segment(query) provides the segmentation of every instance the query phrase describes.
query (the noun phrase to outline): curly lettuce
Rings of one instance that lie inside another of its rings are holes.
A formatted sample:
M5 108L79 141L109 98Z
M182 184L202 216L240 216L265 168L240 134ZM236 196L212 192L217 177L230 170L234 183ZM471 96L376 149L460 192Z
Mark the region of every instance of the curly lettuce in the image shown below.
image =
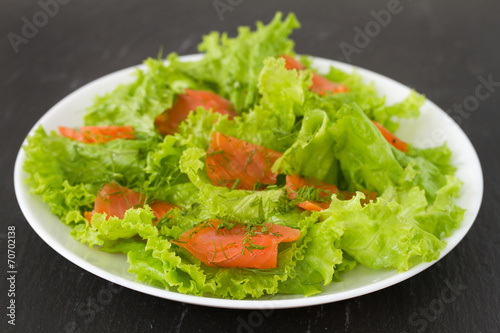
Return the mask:
M135 140L118 139L102 144L80 143L39 128L27 139L24 168L31 191L41 196L56 216L71 229L72 236L79 241L107 252L126 254L130 269L139 281L178 292L202 296L242 299L285 293L312 295L319 293L328 285L342 279L343 273L360 264L373 269L406 270L419 262L435 260L446 245L445 239L460 225L465 211L455 203L463 183L454 175L450 149L446 145L427 149L417 149L410 144L406 153L394 148L382 135L372 121L378 122L394 133L401 118L416 118L425 98L413 91L401 102L389 106L372 84L366 83L357 72L347 73L333 67L323 76L349 89L341 93L319 95L310 90L314 69L308 56L300 59L307 68L303 70L287 70L280 54L294 55L294 43L288 36L300 25L292 13L285 18L279 12L269 24L258 23L255 31L243 26L235 38L214 32L204 37L199 49L206 54L200 61L184 62L175 54L145 61L146 70L137 70L133 81L97 98L86 111L84 122L88 126L129 125L134 127ZM241 223L248 227L270 223L300 229L300 238L292 243L281 243L278 248L278 267L271 269L225 268L207 266L181 247L171 243L187 231L211 219ZM277 183L262 190L238 190L214 185L207 174L205 160L212 132L219 132L284 154L270 167L279 175ZM154 125L154 118L171 107L177 95L187 88L212 91L232 101L238 115L233 119L200 107L192 111L179 126L177 134L161 137ZM285 175L296 175L336 185L341 192L323 198L330 207L319 212L305 211L297 206L285 184ZM146 204L128 209L122 218L95 213L88 217L100 189L107 183L115 183L140 193L147 199ZM149 205L157 199L178 206L158 220ZM375 201L366 202L364 191L377 192ZM344 194L350 192L353 198L344 201Z

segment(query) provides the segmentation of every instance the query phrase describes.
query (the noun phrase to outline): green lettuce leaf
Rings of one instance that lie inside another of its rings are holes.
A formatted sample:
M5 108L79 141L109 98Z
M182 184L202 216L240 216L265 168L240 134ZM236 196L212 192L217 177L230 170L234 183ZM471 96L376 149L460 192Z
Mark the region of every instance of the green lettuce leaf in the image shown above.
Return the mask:
M72 231L72 236L83 243L87 243L91 248L95 245L104 245L106 241L115 241L119 239L128 239L138 235L143 239L147 239L158 235L158 229L153 224L154 215L149 207L132 209L126 211L123 219L113 216L108 217L104 214L94 213L90 222L86 221L86 223L77 225Z
M411 182L424 189L427 200L431 203L435 200L438 190L445 186L447 182L446 176L454 174L455 168L451 164L451 151L444 145L439 147L426 149L418 149L411 147L406 154L392 147L395 157L403 168L407 169L405 173L412 172Z
M432 205L431 205L425 210L416 215L416 220L418 221L421 228L433 234L439 238L447 237L451 235L453 230L459 227L464 215L465 210L456 205L455 201L459 194L462 184L462 182L457 178L453 176L446 176L447 181L445 185L436 192L436 197Z
M195 112L191 112L186 120L181 123L177 136L180 142L187 147L196 147L207 149L210 139L210 133L214 131L220 132L233 137L278 151L284 151L294 142L296 130L296 115L303 115L302 105L304 101L304 94L307 78L306 74L298 76L295 72L285 70L283 59L267 58L264 62L264 66L260 74L258 88L262 97L254 109L233 120L219 114L206 111L202 108L198 108Z
M446 243L420 227L414 216L408 213L402 205L394 201L387 201L382 197L378 198L375 202L362 207L360 201L365 196L360 191L352 200L342 201L334 198L329 209L322 213L339 222L344 224L344 232L341 239L341 249L346 252L360 263L368 267L378 269L393 267L401 271L407 270L413 264L421 260L426 261L436 260Z
M433 163L437 167L443 175L454 175L456 168L451 163L452 152L445 143L441 146L431 148L423 149L417 149L411 146L409 148L408 155L413 156L419 156Z
M130 125L134 127L137 140L115 140L102 144L83 144L39 128L27 139L25 169L30 190L44 199L53 213L72 229L71 235L81 242L110 253L124 253L137 280L162 288L193 295L239 299L254 298L281 293L316 294L333 281L340 281L342 274L360 264L376 269L391 268L403 271L420 262L435 260L446 245L444 238L452 234L463 219L464 210L456 205L462 183L454 175L456 169L451 162L451 152L446 145L427 149L417 149L410 144L406 153L397 150L386 141L372 121L377 121L393 133L397 129L399 119L417 117L425 98L413 91L401 102L389 106L372 84L367 84L357 72L347 73L332 66L325 77L348 87L348 92L322 96L309 90L313 70L309 57L302 57L301 62L311 69L287 71L281 54L294 55L293 42L288 36L299 24L292 13L285 19L279 12L267 26L259 22L255 31L243 26L235 38L215 32L205 36L198 49L206 54L201 61L182 62L176 54L170 54L165 63L161 58L145 60L146 70L138 70L131 82L95 99L93 105L87 109L84 120L86 125ZM348 190L369 190L378 192L376 201L362 205L363 193L359 192L350 200L339 200L334 194L329 208L320 212L305 211L292 204L283 185L283 176L278 177L278 183L260 191L233 190L213 185L206 172L205 160L210 134L215 131L284 153L272 168L274 172L316 178ZM213 218L248 224L273 223L300 229L299 241L279 244L277 268L264 270L256 269L210 267L202 263L186 250L170 242L200 223ZM161 138L154 126L154 118L170 107L177 95L187 88L212 91L228 99L234 104L239 115L233 119L198 107L180 124L178 133ZM179 206L157 221L149 205L127 210L123 219L95 213L89 223L83 213L92 210L97 191L111 181L143 193L149 200L160 199Z
M331 283L334 278L337 266L343 263L343 253L340 248L344 225L343 221L339 221L330 217L319 223L315 223L320 214L314 212L309 218L304 220L309 222L301 232L302 236L300 242L305 249L302 257L297 262L296 269L296 275L292 278L282 283L280 290L283 293L301 293L308 297L322 291L323 287Z
M260 73L263 67L264 59L290 53L293 51L294 42L287 37L299 24L294 15L292 14L282 21L282 13L277 13L273 20L267 25L258 22L256 31L251 31L249 27L239 27L238 36L232 39L225 34L214 32L203 37L203 41L199 46L199 50L206 53L203 59L200 63L188 65L184 70L201 82L208 82L214 86L215 92L229 99L239 111L246 110L253 106L259 98L257 85Z
M318 108L323 110L333 117L338 110L345 104L356 103L367 116L370 120L374 120L381 124L391 132L395 132L399 126L397 120L401 118L417 118L419 115L419 110L425 101L425 97L412 90L406 99L400 102L390 105L386 105L384 96L380 96L372 83L368 84L364 82L362 78L355 69L352 73L347 73L333 66L330 66L330 71L324 76L328 79L346 86L349 88L349 92L345 93L329 94L322 96L312 93L308 94L306 104L311 109ZM301 61L309 67L311 66L311 59L302 57Z
M399 125L393 118L417 118L420 114L419 110L426 100L425 96L421 95L417 93L412 89L409 95L405 100L398 103L388 106L382 106L373 110L373 119L390 131L394 133L398 129Z
M355 259L351 257L351 256L344 252L343 253L342 262L335 267L334 277L333 275L332 281L336 282L340 282L343 281L342 276L345 273L355 268L358 264Z
M342 173L345 183L343 186L350 190L367 189L376 191L380 194L383 193L388 186L392 186L398 182L403 173L403 168L396 159L390 146L382 136L379 131L357 105L344 105L337 115L338 119L331 129L336 142L334 150L335 155L339 161Z
M244 115L240 126L234 126L228 127L224 133L258 145L263 146L278 151L283 151L293 143L296 121L296 116L303 115L304 91L307 85L307 76L301 73L298 77L296 71L286 71L284 58L268 58L264 60L264 67L261 72L258 84L259 91L262 97L259 102L252 111Z
M296 174L308 177L312 177L326 182L332 184L338 184L338 160L332 152L335 145L335 139L329 129L332 123L325 112L320 110L312 110L305 115L302 121L302 126L297 139L293 145L277 160L273 166L273 171L288 174Z
M198 189L190 182L188 177L180 170L179 162L185 148L179 141L177 137L171 136L166 136L163 142L158 145L155 150L152 150L147 157L147 164L144 169L147 175L147 179L144 184L143 188L143 192L148 194L149 198L166 201L182 207L187 207L194 203L194 199L197 195Z
M102 145L82 144L54 134L48 135L40 126L28 139L28 143L24 147L26 158L23 168L28 175L26 181L30 187L31 192L42 196L43 200L48 203L53 213L62 219L64 223L73 226L86 224L82 212L92 210L96 192L101 185L113 181L118 181L130 184L134 186L142 186L144 179L143 167L145 166L147 150L152 146L149 141L117 140Z
M184 293L198 295L202 295L213 290L214 286L206 281L206 275L200 267L181 258L172 247L176 247L166 239L156 237L148 238L147 244L142 248L133 249L129 251L127 260L130 265L129 272L134 273L138 280L153 285Z
M138 237L132 237L134 238L123 239L111 240L105 241L103 245L98 249L104 252L113 253L119 253L128 254L132 250L138 250L144 248L145 243Z
M56 177L58 181L68 180L72 185L80 183L98 185L115 181L131 187L136 186L141 187L145 180L144 169L148 152L155 147L156 142L148 140L130 140L118 139L102 144L91 144L81 143L55 134L47 135L41 126L28 141L28 145L24 147L27 157L24 168L31 176L28 181L35 177L47 178ZM56 183L55 179L51 182Z
M228 119L227 115L222 115L218 113L209 111L199 106L195 112L190 112L187 119L180 124L179 128L179 132L175 134L175 135L180 143L184 148L200 148L207 151L210 141L210 135L213 131L226 133L235 126L241 126L238 118L235 122Z
M346 86L349 88L349 92L345 93L327 94L324 97L314 93L309 94L306 104L313 108L319 108L328 113L330 117L334 117L336 112L344 106L342 105L356 103L362 111L366 114L368 118L373 119L374 110L385 107L385 97L381 96L380 97L372 82L367 85L355 69L352 73L347 73L333 66L330 66L330 71L324 76L328 79Z

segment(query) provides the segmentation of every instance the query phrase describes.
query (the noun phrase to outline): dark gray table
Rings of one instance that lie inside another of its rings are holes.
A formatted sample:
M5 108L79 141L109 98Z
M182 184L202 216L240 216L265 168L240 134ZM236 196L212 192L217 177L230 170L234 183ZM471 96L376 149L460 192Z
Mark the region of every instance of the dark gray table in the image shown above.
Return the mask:
M391 1L254 1L247 0L187 1L93 1L44 0L38 1L3 0L0 15L0 86L1 189L0 194L0 330L24 332L173 332L186 331L375 332L500 332L500 205L500 128L500 60L500 3L496 1L419 1L403 0L379 29L372 24L372 37L364 41L356 40L356 27L363 29L374 19L374 13L394 5ZM69 93L105 74L139 63L148 56L156 56L160 47L167 53L173 51L183 54L195 53L201 35L212 30L235 32L235 27L242 24L251 25L257 20L269 21L277 10L296 13L303 26L294 36L297 52L335 59L368 68L415 88L455 117L472 141L481 160L485 178L485 192L482 208L474 226L466 237L448 256L426 271L404 282L381 291L341 302L306 308L262 312L258 311L228 310L182 304L146 295L114 285L79 268L55 252L35 234L20 211L15 198L12 181L14 160L24 137L36 121L52 106ZM18 272L16 279L16 327L7 324L7 227L15 225ZM460 105L472 102L481 78L494 80L490 96L460 111ZM343 42L357 48L349 54L339 46ZM45 5L50 15L39 14ZM29 29L34 20L40 26Z

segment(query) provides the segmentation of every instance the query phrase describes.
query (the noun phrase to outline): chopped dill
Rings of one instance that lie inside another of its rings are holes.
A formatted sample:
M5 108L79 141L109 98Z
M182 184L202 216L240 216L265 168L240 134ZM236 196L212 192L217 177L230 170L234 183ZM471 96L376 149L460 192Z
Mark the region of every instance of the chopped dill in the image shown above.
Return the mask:
M257 151L257 148L255 148L250 154L247 159L246 162L245 166L243 170L246 174L247 171L247 168L248 166L251 162L253 158L253 157Z
M222 149L220 150L208 153L207 152L207 156L212 156L218 154L224 154L224 150Z
M233 185L232 186L230 190L235 190L239 184L241 180L241 178L237 178Z
M173 220L173 217L168 215L169 214L166 214L163 216L157 221L156 226L157 228L161 229L161 227L165 226L167 227L171 225Z
M212 239L212 241L214 248L214 252L212 260L212 262L214 262L216 254L217 250L216 252L216 247L214 239Z
M260 182L256 182L255 184L254 182L253 190L256 191L262 190L266 188L266 184L264 184Z
M226 254L224 250L224 248L221 242L222 241L219 241L221 249L223 253L227 260L229 260L229 259Z
M297 194L296 198L294 200L299 199L297 200L301 200L299 202L307 201L318 202L329 202L328 198L330 198L332 193L329 191L322 189L317 188L314 186L304 186L293 192Z
M193 236L193 235L197 234L198 230L197 228L196 230L194 230L190 233L189 238L190 240Z
M252 237L257 235L257 233L254 226L249 225L245 228L247 232L245 237L242 242L243 242L243 247L242 252L244 255L244 249L246 249L251 253L253 253L252 250L261 250L269 246L264 246L256 244L252 242ZM266 232L261 230L265 228L265 226L264 225L259 233L264 233Z
M250 207L254 207L258 205L262 202L262 198L257 196L255 196L253 200L250 203Z

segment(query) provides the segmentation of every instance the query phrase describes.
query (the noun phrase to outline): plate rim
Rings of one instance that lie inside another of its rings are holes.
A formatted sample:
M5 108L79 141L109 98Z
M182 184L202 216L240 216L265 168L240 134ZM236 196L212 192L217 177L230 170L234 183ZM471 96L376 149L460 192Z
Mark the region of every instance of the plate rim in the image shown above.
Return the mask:
M310 297L287 299L263 299L249 299L239 300L189 295L148 285L136 280L132 281L109 272L79 257L57 242L53 242L51 236L36 220L34 212L30 210L25 197L34 195L26 191L25 181L26 174L23 170L25 155L23 147L27 144L27 139L51 113L67 101L82 93L115 76L127 73L132 73L138 69L145 70L146 64L139 64L112 72L91 81L67 95L48 110L34 125L30 130L23 141L16 157L14 168L14 185L16 198L26 220L41 239L59 254L74 264L94 275L132 290L161 298L190 304L220 308L252 310L298 308L336 302L364 295L378 291L399 283L420 273L435 264L449 253L461 242L475 222L481 206L484 193L484 181L482 169L477 153L470 140L462 129L457 125L458 132L466 141L473 153L472 160L479 172L478 176L481 180L480 184L477 184L480 195L474 206L468 209L471 222L464 228L455 229L452 236L459 239L452 244L447 244L440 254L439 258L431 262L422 262L406 271L372 283L350 290L341 291L330 294L320 293ZM314 65L321 63L334 66L343 70L357 71L363 79L368 76L386 80L405 89L412 89L407 86L382 74L358 66L320 57L310 56ZM203 53L179 56L180 61L195 61L203 58ZM451 122L456 124L450 116L430 100L426 98L426 103L430 103L433 109L439 112ZM98 94L101 94L112 91L115 86ZM62 223L55 215L58 223Z

